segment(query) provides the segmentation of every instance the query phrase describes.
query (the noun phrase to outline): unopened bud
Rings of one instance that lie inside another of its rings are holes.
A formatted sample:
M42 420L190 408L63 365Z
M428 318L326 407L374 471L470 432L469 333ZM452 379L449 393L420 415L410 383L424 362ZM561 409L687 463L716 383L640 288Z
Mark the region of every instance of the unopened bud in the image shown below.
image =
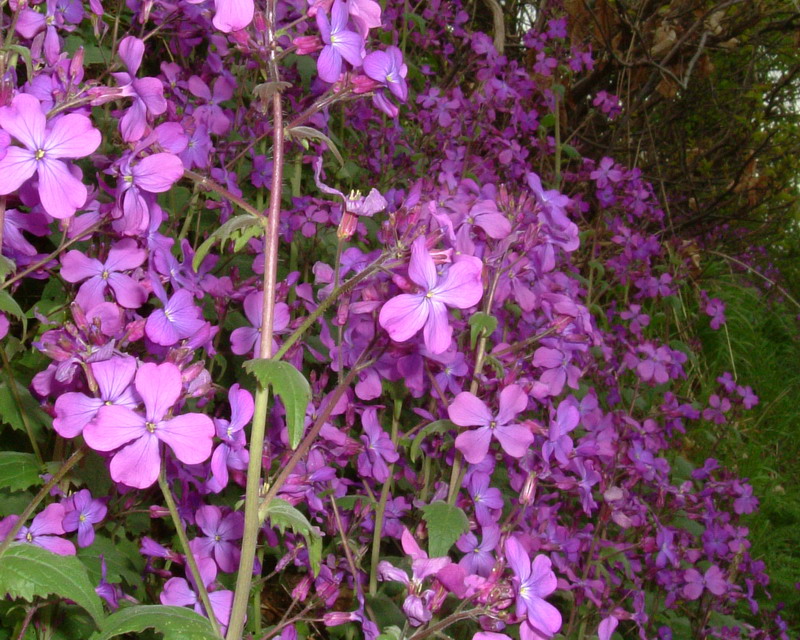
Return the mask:
M297 47L296 52L299 55L306 55L317 52L323 48L323 44L321 40L318 36L299 36L293 40L293 44Z
M267 24L265 19L263 13L256 11L254 15L253 24L255 29L257 33L266 33L267 29Z
M76 51L71 61L70 60L69 74L70 80L72 84L76 84L80 82L83 77L83 69L85 53L83 47L79 47Z
M538 477L536 473L530 472L526 480L520 493L519 500L522 505L528 505L532 504L535 498Z

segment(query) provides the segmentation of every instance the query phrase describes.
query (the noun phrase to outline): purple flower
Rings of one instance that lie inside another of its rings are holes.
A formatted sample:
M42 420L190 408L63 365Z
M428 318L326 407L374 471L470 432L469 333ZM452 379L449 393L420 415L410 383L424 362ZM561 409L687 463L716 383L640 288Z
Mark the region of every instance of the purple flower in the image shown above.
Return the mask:
M144 56L145 45L143 41L133 36L127 36L119 42L119 54L129 72L117 72L112 74L120 85L118 95L133 98L133 103L120 120L119 126L122 137L126 142L134 142L139 140L144 136L147 126L147 114L153 117L164 113L167 108L167 103L163 96L163 86L161 80L153 77L135 78Z
M249 458L244 431L244 427L251 421L254 411L254 403L252 395L247 390L241 389L238 384L234 384L230 390L228 396L231 407L231 421L215 419L216 435L222 442L213 452L210 465L212 475L207 484L208 488L216 494L227 486L229 479L228 468L240 471L246 470Z
M146 321L145 330L147 337L157 344L164 346L171 346L183 339L190 338L201 329L204 324L200 310L194 303L194 295L186 289L180 289L166 303L163 309L158 309L152 312Z
M478 429L461 433L456 437L455 445L470 464L478 464L486 457L492 438L497 439L504 451L513 457L519 458L523 456L535 438L529 429L521 425L511 423L518 414L526 409L528 399L527 395L519 385L510 385L501 391L498 414L494 416L484 402L469 392L461 392L448 408L448 415L453 422L461 427L478 426Z
M82 252L75 250L69 251L62 259L61 275L66 281L74 283L84 281L80 288L76 297L76 301L86 313L105 300L105 294L109 288L114 292L116 300L123 307L135 309L143 304L147 296L143 287L129 276L121 272L139 267L146 258L146 252L138 247L133 239L126 239L119 242L111 249L105 262L85 256Z
M457 542L457 547L466 554L459 562L460 566L464 568L467 573L488 577L496 562L495 556L492 552L497 547L500 537L500 530L498 526L492 525L483 528L482 542L478 543L477 537L471 532L464 534Z
M15 540L23 543L34 544L59 555L75 555L76 550L72 542L64 539L59 536L65 533L63 522L65 514L65 507L61 504L54 503L49 505L32 520L30 526L23 526L16 535ZM20 519L15 514L0 522L0 540L6 537L8 531Z
M720 568L715 565L711 565L702 576L698 570L691 569L684 571L684 578L686 582L682 591L684 596L690 600L697 600L702 594L704 588L719 597L725 593L728 584Z
M25 147L8 146L5 157L0 160L0 195L6 195L15 191L36 173L38 177L38 193L45 211L55 218L69 218L87 201L87 190L83 183L73 175L69 165L59 158L79 158L92 154L101 143L101 135L86 116L78 114L69 114L53 119L48 127L38 99L28 94L19 94L13 98L11 106L0 107L0 126Z
M468 492L474 503L476 520L481 526L486 527L495 524L496 518L492 513L503 508L504 503L500 489L489 487L490 477L487 473L474 472L469 476L468 487Z
M505 552L507 560L515 575L513 580L516 592L516 615L527 615L527 620L540 634L548 637L556 634L562 626L562 618L560 613L555 607L543 599L557 588L557 580L551 568L551 560L543 555L537 555L531 562L522 545L512 536L505 542Z
M182 606L193 606L195 611L201 615L205 613L203 606L195 590L194 584L186 579L174 577L167 581L160 596L160 600L163 605ZM209 598L213 612L224 633L229 622L233 599L233 592L228 590L210 591ZM209 558L200 557L197 562L202 580L207 588L214 583L216 576L216 564Z
M114 405L101 407L95 421L88 424L84 430L85 441L92 448L99 451L112 451L119 449L112 457L110 467L111 476L114 480L136 488L147 488L156 481L160 467L161 455L159 443L163 442L171 448L178 459L186 464L198 464L206 460L211 453L214 424L205 414L191 413L164 419L181 396L182 382L180 370L172 363L157 365L148 362L140 367L135 377L135 387L142 398L145 406L144 417L127 407Z
M570 397L559 404L555 418L551 423L548 434L548 441L542 446L542 453L545 461L549 463L551 455L555 456L559 463L565 466L569 464L569 457L573 449L573 441L567 434L576 428L580 420L580 414L574 399Z
M244 355L252 353L254 358L260 358L261 327L263 315L263 291L256 291L247 295L244 301L244 309L246 317L251 323L252 327L240 327L231 332L231 350L238 355ZM273 333L280 333L288 326L290 319L289 307L284 303L280 302L275 305L273 320ZM277 351L277 343L273 340L272 352Z
M398 460L399 456L392 441L381 426L377 416L377 410L373 407L368 407L361 416L365 434L360 437L364 445L364 451L359 454L357 462L359 474L364 477L372 477L379 482L384 483L389 477L389 469L387 463L393 463Z
M123 405L132 409L138 404L130 387L136 370L136 360L131 357L121 357L115 356L108 360L89 364L90 370L98 386L99 397L93 398L77 392L64 393L56 400L55 407L56 417L53 422L53 426L57 433L65 438L73 438L80 434L85 426L94 419L101 407L105 405Z
M391 299L384 304L379 315L379 322L395 342L405 342L422 329L426 347L432 354L441 354L449 348L452 340L452 328L448 321L447 306L465 309L477 304L484 292L481 280L482 264L477 258L466 258L452 264L444 276L439 276L432 258L425 244L425 238L421 236L414 241L408 273L411 280L422 290L413 294L402 294Z
M101 522L106 517L107 507L101 500L92 499L89 489L84 489L71 496L67 502L69 507L63 520L63 527L66 532L78 531L78 546L87 547L93 543L95 537L94 524Z
M407 67L404 63L400 49L394 46L390 46L384 51L376 51L369 54L363 59L363 69L365 74L372 79L385 84L398 99L405 102L408 95L408 89L405 79L407 72Z
M330 22L324 11L317 11L316 16L317 23L322 39L325 44L320 54L317 64L319 77L326 82L332 83L337 81L341 73L343 58L355 67L361 65L362 61L363 38L358 34L347 29L348 13L346 5L340 0L335 0L332 6Z
M196 538L193 543L201 556L213 558L221 571L228 573L235 571L239 564L240 550L238 546L231 541L242 539L244 524L244 516L242 512L231 512L224 516L222 510L218 507L210 505L204 505L196 513L196 524L207 536Z

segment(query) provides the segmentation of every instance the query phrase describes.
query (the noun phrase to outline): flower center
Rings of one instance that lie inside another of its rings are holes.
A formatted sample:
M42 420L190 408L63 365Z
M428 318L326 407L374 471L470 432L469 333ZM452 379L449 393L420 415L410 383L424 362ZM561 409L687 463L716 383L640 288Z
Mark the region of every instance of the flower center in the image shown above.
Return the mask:
M497 426L497 422L493 420L489 422L489 425L490 429L494 430Z
M25 537L26 541L30 543L33 541L33 537L31 533L30 532L25 535Z
M154 433L156 429L156 424L152 422L146 422L146 428L150 433Z
M101 277L105 280L107 280L109 277L109 272L108 270L104 270L101 275Z
M44 158L45 154L45 150L43 149L38 149L35 153L35 158L36 160L40 160Z
M80 514L79 519L81 522L85 522L86 520L86 515L84 514Z
M214 536L214 541L219 542L221 541L221 536L218 534Z

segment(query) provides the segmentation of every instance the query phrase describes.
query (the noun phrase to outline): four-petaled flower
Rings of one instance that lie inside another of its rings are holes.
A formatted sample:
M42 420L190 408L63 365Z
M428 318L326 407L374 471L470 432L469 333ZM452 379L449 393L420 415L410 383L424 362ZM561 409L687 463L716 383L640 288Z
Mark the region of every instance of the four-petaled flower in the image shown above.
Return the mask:
M405 342L422 329L426 348L433 354L441 354L450 347L453 330L448 321L447 307L466 309L477 304L484 293L481 280L482 264L477 258L466 257L452 264L443 276L438 275L434 261L425 245L425 238L421 236L413 242L411 259L408 270L409 278L420 287L419 293L398 295L385 303L380 311L379 320L381 325L395 342Z
M511 423L519 413L526 409L528 397L519 385L510 385L503 389L500 395L498 415L493 415L485 403L468 391L460 393L448 408L449 417L457 425L466 427L471 426L479 426L475 430L463 432L458 435L455 442L456 447L470 464L478 464L486 457L492 438L496 438L505 452L518 459L523 456L534 439L532 432L524 426Z
M86 116L78 114L67 114L54 119L48 124L39 102L33 95L19 94L13 98L11 106L0 107L0 127L25 146L21 147L12 146L7 148L5 157L0 160L0 195L8 195L16 190L27 180L37 173L39 198L46 212L55 218L69 218L86 203L87 188L71 171L69 165L61 160L80 158L92 154L100 145L101 135Z
M324 11L317 11L316 16L317 23L324 45L317 62L318 74L321 80L332 83L337 81L341 73L343 58L355 67L361 65L362 59L363 40L359 34L347 29L348 15L347 6L340 0L335 0L331 9L331 15L330 22Z
M125 406L114 405L101 407L95 420L87 425L84 430L85 442L92 448L99 451L113 451L118 449L111 459L110 468L111 477L116 481L140 489L150 487L157 479L161 463L161 451L160 442L167 444L181 462L188 464L198 464L206 460L211 453L214 426L212 420L204 414L190 413L170 418L166 418L181 395L182 381L180 370L172 363L155 364L148 363L141 366L137 372L134 385L145 405L145 416Z
M505 555L514 574L513 582L516 590L516 615L526 615L528 621L539 634L547 637L555 635L562 626L561 612L543 599L557 589L557 579L551 568L551 560L541 553L531 561L520 543L513 536L505 542Z

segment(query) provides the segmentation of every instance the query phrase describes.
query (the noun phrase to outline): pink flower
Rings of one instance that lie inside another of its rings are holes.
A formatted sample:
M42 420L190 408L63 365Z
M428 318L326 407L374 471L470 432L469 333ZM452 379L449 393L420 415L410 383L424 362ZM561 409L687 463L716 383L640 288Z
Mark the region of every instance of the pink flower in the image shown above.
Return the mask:
M526 409L528 397L519 385L511 385L503 389L500 395L500 405L498 413L495 417L484 402L469 392L461 392L448 408L449 417L458 426L478 426L478 429L461 433L456 437L455 445L470 464L478 464L486 457L492 438L497 439L505 452L516 458L521 458L534 439L532 432L522 425L510 424L520 412Z
M476 258L466 258L451 265L445 275L439 276L432 258L425 245L425 237L418 237L412 247L412 255L408 272L410 279L422 289L417 293L399 295L386 302L380 311L379 322L395 342L405 342L422 329L426 348L433 354L441 354L449 348L452 340L452 328L448 322L447 307L466 309L477 304L484 293L481 279L482 263Z
M112 457L110 467L111 478L134 488L147 488L157 480L161 462L161 451L160 442L167 444L181 462L188 464L198 464L206 460L211 453L214 424L205 414L191 413L165 419L182 393L182 380L180 371L174 364L166 363L159 365L148 363L141 366L137 372L134 385L143 400L145 407L145 416L121 405L102 406L99 410L96 420L86 426L83 433L86 443L92 448L99 451L113 451L119 449Z
M36 173L38 178L38 192L44 210L53 217L61 219L71 217L87 200L87 190L84 184L74 176L69 165L60 159L80 158L92 154L101 143L101 135L86 116L78 114L68 114L52 120L49 127L39 102L35 97L27 94L19 94L13 99L11 107L0 107L0 127L24 145L8 147L5 157L0 162L0 195L6 195L15 191Z

